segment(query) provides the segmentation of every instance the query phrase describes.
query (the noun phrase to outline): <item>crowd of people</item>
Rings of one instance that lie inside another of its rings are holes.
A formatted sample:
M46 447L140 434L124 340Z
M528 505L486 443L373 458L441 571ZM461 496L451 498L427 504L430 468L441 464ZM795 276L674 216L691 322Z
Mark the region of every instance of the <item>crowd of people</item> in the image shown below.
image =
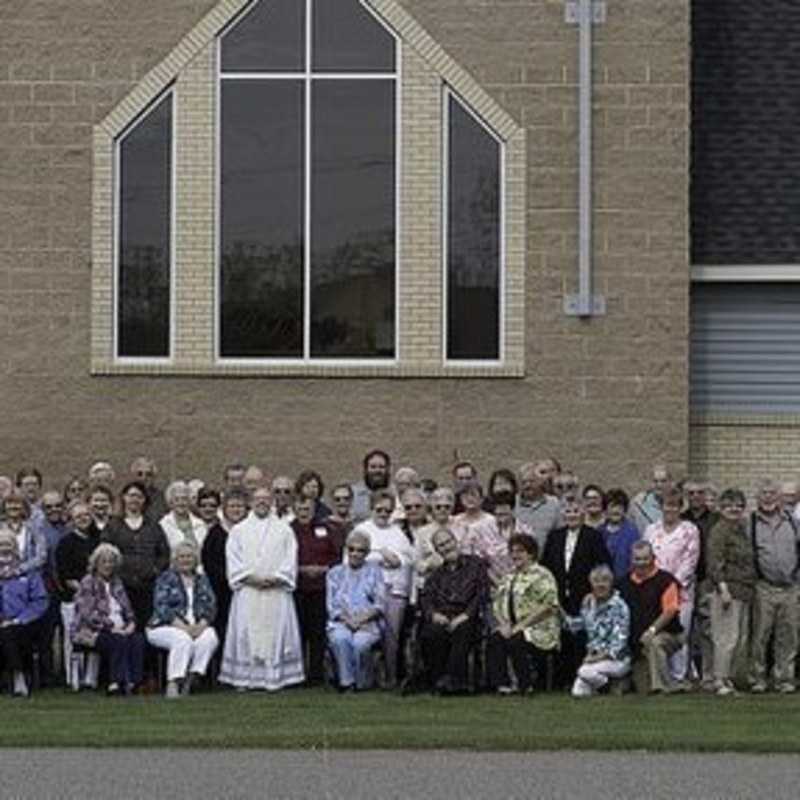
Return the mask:
M407 465L393 472L388 453L375 449L364 456L362 479L326 487L320 474L309 468L294 479L235 462L226 467L218 489L197 480L177 480L160 490L153 459L138 457L122 480L105 461L68 480L63 490L45 489L38 468L20 469L14 480L0 475L0 660L11 695L28 696L32 682L93 690L103 685L110 696L162 690L176 699L202 686L271 691L294 685L332 683L342 692L381 688L456 694L487 690L503 695L565 689L580 698L603 692L675 693L698 689L726 697L740 690L794 692L798 634L799 509L797 485L761 480L750 512L744 492L690 479L676 482L665 467L654 467L651 485L631 499L623 489L583 483L552 458L494 471L483 486L475 463L457 462L446 485L438 485Z

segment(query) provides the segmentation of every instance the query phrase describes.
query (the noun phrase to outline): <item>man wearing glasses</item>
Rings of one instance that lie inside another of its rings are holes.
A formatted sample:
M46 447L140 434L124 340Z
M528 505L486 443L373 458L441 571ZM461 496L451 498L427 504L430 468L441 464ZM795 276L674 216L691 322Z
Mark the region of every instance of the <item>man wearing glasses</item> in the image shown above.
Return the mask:
M432 688L444 694L459 694L467 691L468 657L476 636L487 592L488 583L485 565L479 557L461 553L455 535L447 529L441 529L432 536L432 545L444 563L427 578L421 601L423 620L420 636L423 655Z
M295 516L292 509L292 505L294 498L294 483L290 477L281 475L274 478L272 486L273 505L271 515L275 518L281 520L289 524L294 521Z

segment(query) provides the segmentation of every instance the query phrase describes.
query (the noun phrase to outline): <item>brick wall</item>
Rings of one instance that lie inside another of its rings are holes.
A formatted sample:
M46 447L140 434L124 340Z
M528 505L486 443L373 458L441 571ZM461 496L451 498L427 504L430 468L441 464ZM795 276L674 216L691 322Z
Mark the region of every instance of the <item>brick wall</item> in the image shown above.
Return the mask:
M151 451L166 473L213 477L231 456L291 471L313 462L328 476L355 473L361 453L379 443L392 451L398 463L414 461L425 474L443 476L456 451L488 468L552 453L587 477L636 485L655 459L685 469L688 455L687 368L688 306L688 16L686 0L620 0L609 5L609 22L597 29L595 264L598 290L607 296L608 316L586 321L563 316L563 294L577 289L577 29L564 24L561 0L403 0L403 6L527 133L527 224L525 302L525 379L226 378L89 376L93 128L214 5L209 1L8 0L0 5L0 280L3 286L0 326L3 377L0 470L33 460L57 478L101 455L122 467L135 452Z

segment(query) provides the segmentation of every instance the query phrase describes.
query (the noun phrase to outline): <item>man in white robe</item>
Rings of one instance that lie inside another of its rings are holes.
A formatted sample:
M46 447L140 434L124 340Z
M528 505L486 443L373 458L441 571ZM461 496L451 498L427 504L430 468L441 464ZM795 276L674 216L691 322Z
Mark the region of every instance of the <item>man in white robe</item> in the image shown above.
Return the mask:
M242 689L263 689L271 691L304 681L301 641L293 596L297 574L297 545L294 533L287 523L270 515L271 491L263 486L253 493L253 513L232 528L226 544L227 576L233 593L219 681Z

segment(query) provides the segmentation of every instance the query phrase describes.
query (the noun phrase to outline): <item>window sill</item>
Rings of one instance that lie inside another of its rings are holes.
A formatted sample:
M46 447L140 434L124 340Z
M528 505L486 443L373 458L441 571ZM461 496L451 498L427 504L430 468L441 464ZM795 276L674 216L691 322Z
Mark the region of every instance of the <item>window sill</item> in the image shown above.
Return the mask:
M134 375L200 377L217 378L221 377L330 378L524 378L525 374L524 365L500 364L477 365L473 362L468 365L440 364L418 364L414 365L392 364L381 365L333 364L243 364L239 362L232 364L192 364L145 362L110 363L94 362L91 368L92 376L129 376Z

